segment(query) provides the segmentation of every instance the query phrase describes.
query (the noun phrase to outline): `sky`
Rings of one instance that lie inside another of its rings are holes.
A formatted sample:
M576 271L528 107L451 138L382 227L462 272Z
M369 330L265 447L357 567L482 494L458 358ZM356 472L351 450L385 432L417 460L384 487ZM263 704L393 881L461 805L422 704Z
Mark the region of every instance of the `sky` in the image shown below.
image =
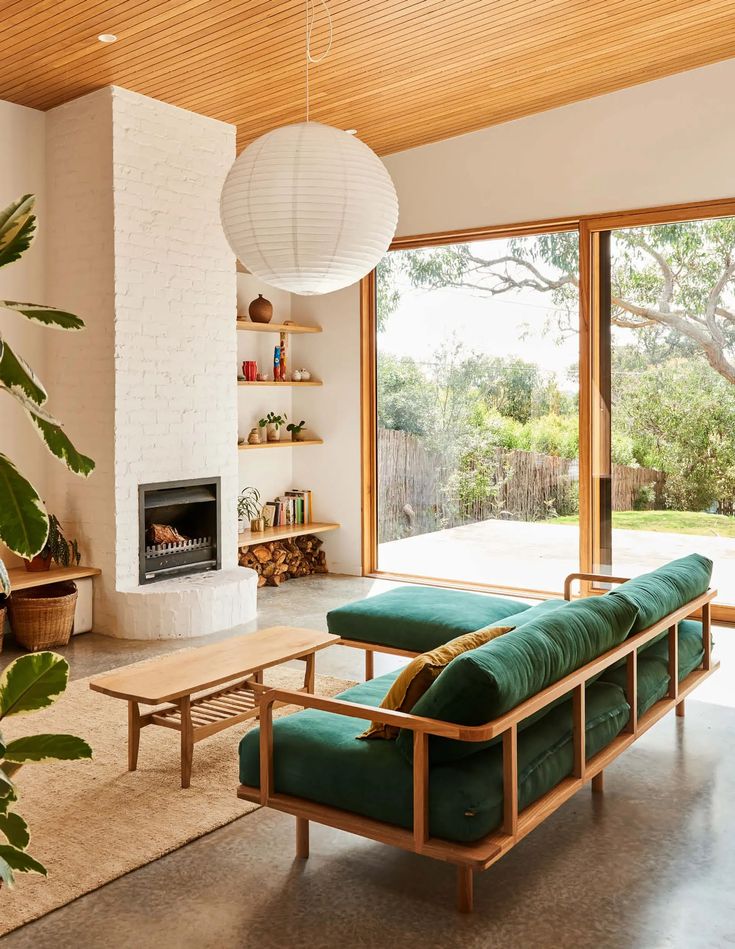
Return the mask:
M388 319L385 331L378 335L379 352L389 352L397 356L411 356L420 363L431 363L435 352L443 343L458 339L469 350L494 356L511 357L516 356L540 366L543 371L556 376L561 389L571 390L566 371L578 363L579 336L575 333L562 338L554 318L555 309L549 295L532 290L514 291L495 297L486 296L465 288L430 289L415 289L403 278L400 283L401 299L398 307ZM495 254L505 252L506 241L497 240L492 242L481 242L483 251Z

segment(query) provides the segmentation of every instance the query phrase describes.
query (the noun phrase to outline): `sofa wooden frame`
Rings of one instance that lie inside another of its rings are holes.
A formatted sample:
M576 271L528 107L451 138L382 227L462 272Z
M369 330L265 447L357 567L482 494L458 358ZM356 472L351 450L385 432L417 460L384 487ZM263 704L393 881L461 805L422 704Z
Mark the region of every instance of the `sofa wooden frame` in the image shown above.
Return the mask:
M457 908L464 913L472 911L474 872L489 868L590 780L593 792L602 792L604 768L671 709L684 716L684 699L720 666L711 659L711 604L717 591L709 590L491 722L475 726L465 726L300 692L275 689L265 692L260 699L260 787L238 786L238 797L296 816L296 851L299 858L309 857L309 821L315 822L457 865ZM413 824L412 830L276 791L274 781L273 708L278 703L316 709L355 718L393 725L413 732ZM502 826L476 842L463 844L429 836L429 737L433 735L464 741L482 742L502 736L504 807ZM518 725L525 719L569 693L573 697L573 773L523 810L518 809ZM585 685L622 659L627 663L626 699L631 707L631 717L623 730L610 744L588 760L585 753ZM663 632L668 632L670 685L667 696L658 701L640 717L637 712L637 653ZM704 662L680 682L678 676L678 623L701 612ZM624 578L575 572L565 580L565 598L570 600L574 580L622 583ZM368 650L413 655L408 652L342 639L341 644Z

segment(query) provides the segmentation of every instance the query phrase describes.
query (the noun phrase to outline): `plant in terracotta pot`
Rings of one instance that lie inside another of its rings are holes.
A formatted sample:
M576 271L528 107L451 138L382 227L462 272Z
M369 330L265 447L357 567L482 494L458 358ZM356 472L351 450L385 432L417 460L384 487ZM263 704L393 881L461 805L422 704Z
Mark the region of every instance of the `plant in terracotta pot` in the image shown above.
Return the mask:
M305 438L303 433L306 422L302 419L298 424L290 423L287 427L287 431L291 432L292 441L301 441Z
M260 503L260 495L257 489L251 486L243 488L238 499L238 525L241 532L246 529L249 521L250 529L254 532L262 532L265 528L265 521L262 515L262 507Z
M265 419L259 420L259 425L263 426L265 423L268 442L275 442L280 441L280 428L285 425L287 417L285 413L282 415L271 412L269 412Z
M46 410L47 392L30 367L0 334L0 391L15 399L22 407L47 448L74 473L86 478L94 468L94 462L76 449L54 417ZM44 549L49 532L49 518L38 492L7 456L0 451L0 540L14 553L28 561ZM36 227L34 195L25 195L0 211L0 268L18 260L32 243ZM0 300L0 310L4 310L3 317L13 314L48 327L70 331L83 330L84 322L73 314L45 305Z
M40 571L49 569L52 561L63 568L79 564L81 558L77 541L73 538L70 542L65 537L60 523L53 513L49 517L49 530L46 542L42 550L30 560L25 561L25 568L30 571Z

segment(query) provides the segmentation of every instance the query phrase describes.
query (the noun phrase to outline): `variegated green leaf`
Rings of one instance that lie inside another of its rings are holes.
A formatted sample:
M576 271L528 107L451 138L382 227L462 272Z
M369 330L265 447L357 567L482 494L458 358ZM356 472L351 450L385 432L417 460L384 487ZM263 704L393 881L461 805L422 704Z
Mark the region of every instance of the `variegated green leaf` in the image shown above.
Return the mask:
M73 444L56 420L51 420L35 408L26 410L40 432L47 447L57 458L61 459L72 472L83 477L88 477L95 468L95 462L90 458L77 451Z
M30 836L26 822L17 813L7 813L0 816L0 830L5 836L10 844L17 848L23 849L28 846L30 840Z
M35 231L35 216L33 212L35 204L35 195L24 195L0 212L0 267L19 259L23 252L31 245Z
M38 405L43 404L48 398L46 391L29 365L19 356L15 353L7 343L0 339L0 381L12 391L21 391L28 398Z
M4 860L13 870L20 872L35 872L46 876L47 872L44 866L24 851L18 849L9 845L0 844L0 860Z
M92 754L90 746L82 739L75 736L64 734L38 734L17 739L8 743L5 753L6 761L16 763L35 763L50 760L75 760L91 758Z
M12 870L9 864L4 859L0 857L0 880L10 889L12 889L14 885L14 878Z
M48 518L42 501L35 489L27 479L23 477L8 457L0 453L0 540L14 553L29 560L43 549L48 535Z
M1 559L0 562L0 596L9 596L11 591L10 580L7 569ZM1 739L0 744L1 746Z
M84 328L84 322L74 314L48 306L2 300L0 304L0 308L5 308L20 313L29 319L37 321L53 328L65 330L78 330Z
M0 677L0 719L6 716L34 711L51 705L65 689L68 679L69 666L64 657L49 651L24 655L13 661L4 671Z
M14 397L23 407L36 427L46 446L52 454L64 462L73 473L86 477L94 470L95 464L93 460L77 451L72 442L64 432L59 422L42 407L30 400L23 392L16 389L11 389L0 380L0 389Z

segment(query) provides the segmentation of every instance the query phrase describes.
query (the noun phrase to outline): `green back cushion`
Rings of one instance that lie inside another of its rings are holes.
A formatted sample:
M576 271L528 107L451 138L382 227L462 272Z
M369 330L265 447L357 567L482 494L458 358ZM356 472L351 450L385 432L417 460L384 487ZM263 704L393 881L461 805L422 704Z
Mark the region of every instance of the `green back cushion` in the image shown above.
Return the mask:
M412 710L412 714L465 725L479 725L494 719L623 641L628 635L637 615L637 607L623 595L581 599L545 613L486 645L459 656L450 663ZM431 763L456 760L479 751L489 743L463 742L433 736L430 740ZM410 761L413 753L412 734L404 729L397 739L399 748Z
M638 615L631 632L636 633L653 625L665 616L706 591L710 583L713 564L711 560L698 554L692 554L671 562L649 573L641 575L624 583L605 598L623 596L638 607Z

